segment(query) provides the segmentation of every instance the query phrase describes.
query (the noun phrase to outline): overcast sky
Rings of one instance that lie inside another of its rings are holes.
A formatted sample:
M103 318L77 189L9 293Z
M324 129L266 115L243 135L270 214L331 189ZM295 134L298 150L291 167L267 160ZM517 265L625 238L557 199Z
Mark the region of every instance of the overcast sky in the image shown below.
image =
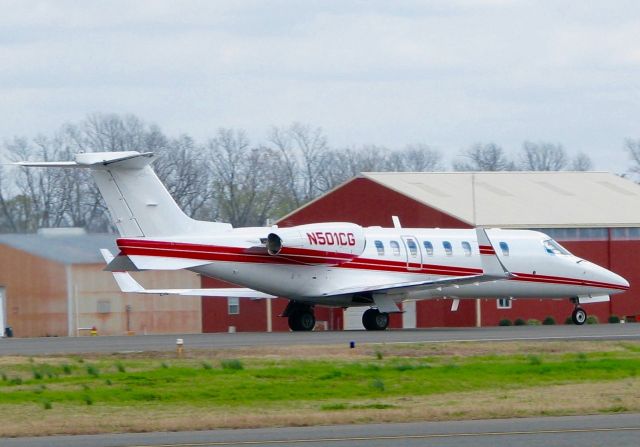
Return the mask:
M510 152L519 151L523 140L561 142L569 153L583 151L591 156L596 168L623 172L628 164L623 147L625 138L640 138L640 1L515 1L503 0L387 1L162 1L54 1L0 0L0 140L39 132L52 133L66 121L79 121L92 112L132 113L159 126L169 135L187 133L203 141L219 127L245 128L255 141L264 140L268 127L299 121L324 128L332 146L379 144L398 149L409 143L426 143L443 152L448 161L474 142L496 142Z

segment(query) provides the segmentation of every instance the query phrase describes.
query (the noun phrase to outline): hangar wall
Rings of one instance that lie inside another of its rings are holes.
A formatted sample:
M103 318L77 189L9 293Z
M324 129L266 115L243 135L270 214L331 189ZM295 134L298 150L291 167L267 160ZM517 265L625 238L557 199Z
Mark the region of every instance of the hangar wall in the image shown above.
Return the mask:
M194 296L183 297L134 294L126 294L119 291L112 276L103 270L103 264L84 264L72 266L73 306L77 305L77 314L72 311L77 323L72 327L89 328L95 326L99 334L106 335L169 333L201 333L201 312L200 297ZM134 273L133 276L146 288L200 288L200 280L197 275L186 271L155 271Z
M14 334L27 334L31 336L56 336L67 335L67 298L64 265L56 264L46 260L7 246L1 246L0 253L0 284L5 290L5 324L12 327Z
M397 215L404 227L470 228L470 225L441 210L435 209L366 178L360 177L352 180L286 216L278 223L282 226L291 226L324 221L349 221L365 226L391 226L391 215ZM640 238L630 237L615 239L615 231L608 230L608 237L593 240L588 237L588 233L603 233L585 231L586 237L576 240L564 240L558 236L559 242L576 255L617 272L630 281L632 287L630 291L614 296L610 303L591 304L585 307L589 315L596 315L600 322L607 322L609 315L627 316L633 318L640 315L640 294L634 290L634 284L640 284L640 273L635 266L640 265ZM531 318L542 320L547 316L553 316L557 323L563 323L574 308L568 299L556 300L524 299L513 301L511 309L499 309L495 299L482 299L481 304L481 325L497 325L501 319ZM476 322L475 300L462 300L457 312L451 312L451 299L436 299L417 302L417 327L474 326Z
M63 336L89 333L89 328L96 327L100 335L121 335L131 332L139 334L150 333L199 333L202 329L201 305L200 296L185 297L126 294L120 291L112 275L104 270L104 263L99 261L98 249L113 244L115 236L64 233L64 237L36 234L0 234L0 288L3 292L6 312L4 325L11 327L15 337ZM133 274L147 288L200 288L200 276L187 271L153 271Z

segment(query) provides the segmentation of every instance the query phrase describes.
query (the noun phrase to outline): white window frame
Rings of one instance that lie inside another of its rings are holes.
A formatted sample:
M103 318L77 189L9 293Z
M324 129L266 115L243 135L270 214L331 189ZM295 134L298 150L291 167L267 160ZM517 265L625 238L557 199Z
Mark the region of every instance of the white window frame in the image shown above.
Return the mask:
M227 297L228 311L228 315L239 315L240 313L240 304L239 297Z
M497 308L500 309L511 309L512 307L512 299L508 298L499 298L496 300L497 304Z

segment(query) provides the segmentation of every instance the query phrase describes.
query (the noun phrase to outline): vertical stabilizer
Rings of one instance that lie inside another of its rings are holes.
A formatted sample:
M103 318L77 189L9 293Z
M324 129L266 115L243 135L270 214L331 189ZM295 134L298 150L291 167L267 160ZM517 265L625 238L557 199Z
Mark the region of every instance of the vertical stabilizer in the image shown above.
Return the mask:
M15 164L22 166L44 167L89 168L106 203L114 223L122 237L159 237L190 234L196 232L225 230L232 227L227 224L197 221L190 218L182 211L149 165L156 158L153 153L132 152L121 152L83 153L77 155L75 162L20 162Z

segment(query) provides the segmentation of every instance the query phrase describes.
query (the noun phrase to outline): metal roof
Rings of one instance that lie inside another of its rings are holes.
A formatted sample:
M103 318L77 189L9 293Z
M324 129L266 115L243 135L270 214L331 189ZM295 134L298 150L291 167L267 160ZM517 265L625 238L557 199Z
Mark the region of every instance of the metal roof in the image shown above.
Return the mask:
M5 245L45 259L64 264L88 264L105 263L99 252L99 248L108 248L114 253L118 252L115 242L117 235L110 234L54 235L56 236L37 234L0 234L0 246Z
M629 180L607 172L516 172L474 172L362 173L362 176L419 202L439 210L471 225L514 227L640 227L640 185Z

